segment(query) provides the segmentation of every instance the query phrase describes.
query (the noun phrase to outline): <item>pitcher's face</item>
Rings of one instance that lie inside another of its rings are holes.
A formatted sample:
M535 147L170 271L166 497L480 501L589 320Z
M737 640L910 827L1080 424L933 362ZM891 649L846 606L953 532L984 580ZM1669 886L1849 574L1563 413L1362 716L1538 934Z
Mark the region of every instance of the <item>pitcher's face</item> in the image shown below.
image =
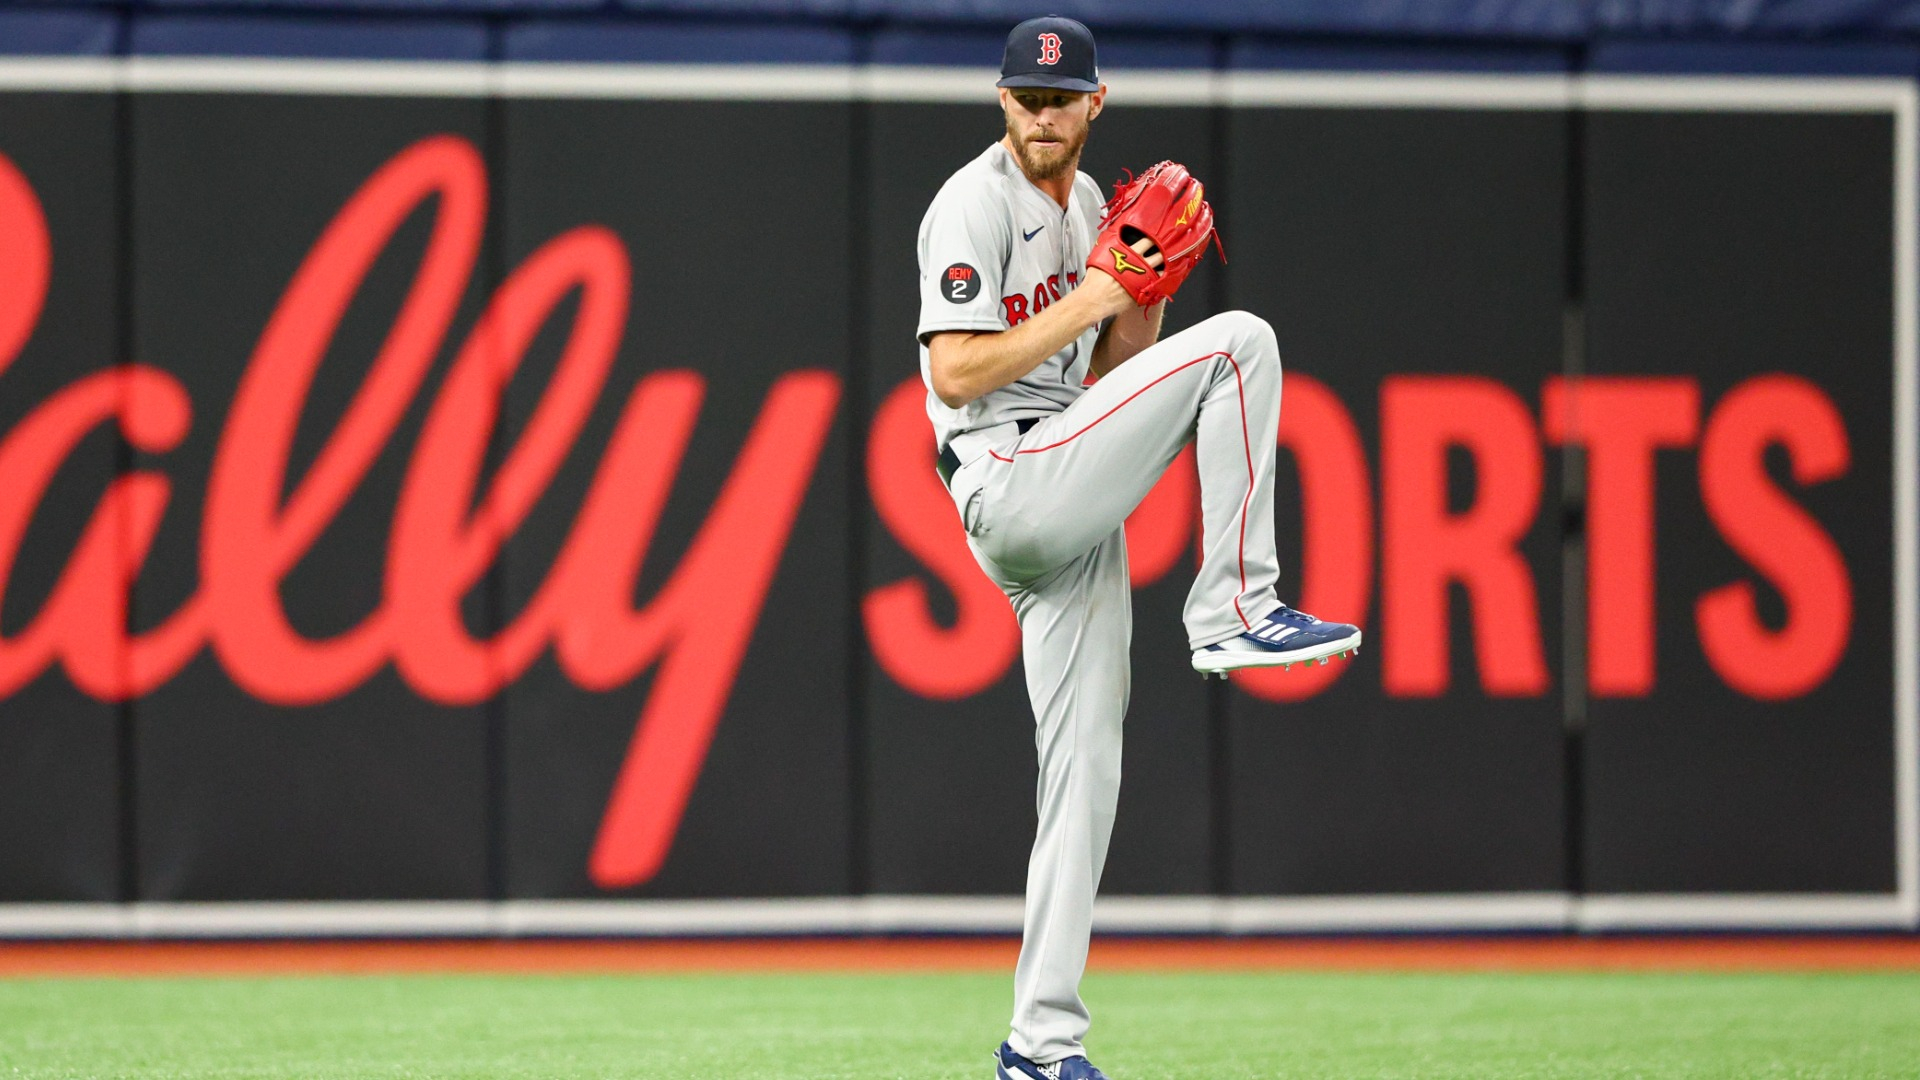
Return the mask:
M1093 119L1099 113L1104 92L1089 93L1044 88L1016 87L999 89L1009 142L1025 174L1032 181L1053 180L1075 171Z

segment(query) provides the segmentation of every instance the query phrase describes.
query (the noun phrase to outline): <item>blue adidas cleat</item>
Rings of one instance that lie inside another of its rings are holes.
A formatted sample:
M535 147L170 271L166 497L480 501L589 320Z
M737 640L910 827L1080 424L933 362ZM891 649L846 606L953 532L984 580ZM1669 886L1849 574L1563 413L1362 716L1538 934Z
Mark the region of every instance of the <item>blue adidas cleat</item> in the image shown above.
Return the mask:
M1358 652L1363 633L1351 624L1327 622L1282 604L1252 628L1235 637L1195 650L1192 655L1192 667L1204 674L1219 674L1223 680L1228 671L1242 668L1280 666L1288 668L1295 663L1327 662L1334 656Z
M1031 1061L1015 1052L1008 1043L1003 1042L994 1055L996 1067L995 1080L1107 1080L1103 1073L1091 1064L1086 1057L1077 1055L1043 1065Z

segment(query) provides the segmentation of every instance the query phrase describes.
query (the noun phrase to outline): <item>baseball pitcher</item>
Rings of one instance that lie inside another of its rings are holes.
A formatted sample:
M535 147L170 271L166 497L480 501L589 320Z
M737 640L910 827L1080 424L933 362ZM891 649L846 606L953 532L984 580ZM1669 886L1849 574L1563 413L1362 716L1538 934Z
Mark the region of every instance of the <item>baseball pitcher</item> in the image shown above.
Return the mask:
M919 227L920 360L940 465L978 564L1007 594L1019 622L1039 760L1038 829L1029 864L1024 927L1010 1036L994 1054L997 1080L1104 1080L1083 1054L1089 1014L1079 995L1097 889L1118 801L1123 718L1129 701L1131 605L1123 522L1188 442L1195 442L1203 508L1203 562L1183 610L1194 668L1203 673L1319 661L1358 650L1361 631L1296 611L1278 600L1272 486L1283 377L1274 332L1257 315L1230 311L1159 342L1164 305L1217 240L1202 185L1182 166L1165 161L1135 178L1104 205L1098 185L1076 169L1090 127L1106 103L1091 32L1072 18L1044 17L1020 23L1007 38L999 89L1006 135L945 182Z

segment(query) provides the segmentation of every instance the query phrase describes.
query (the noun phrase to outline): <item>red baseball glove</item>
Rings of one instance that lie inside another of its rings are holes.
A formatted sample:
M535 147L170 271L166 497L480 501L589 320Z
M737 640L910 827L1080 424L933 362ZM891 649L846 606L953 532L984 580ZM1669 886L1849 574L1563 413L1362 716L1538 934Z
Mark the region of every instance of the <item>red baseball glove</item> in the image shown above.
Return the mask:
M1115 278L1140 305L1146 306L1171 297L1204 255L1209 242L1220 244L1210 206L1204 199L1204 186L1181 165L1165 160L1127 182L1115 184L1116 193L1105 209L1103 226L1086 264Z

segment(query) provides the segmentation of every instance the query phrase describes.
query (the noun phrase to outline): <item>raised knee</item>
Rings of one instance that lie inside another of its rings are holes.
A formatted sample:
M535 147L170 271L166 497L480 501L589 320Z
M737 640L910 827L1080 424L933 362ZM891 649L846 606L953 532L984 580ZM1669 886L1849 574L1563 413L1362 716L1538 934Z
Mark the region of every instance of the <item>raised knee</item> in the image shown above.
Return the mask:
M1276 336L1270 324L1264 319L1250 312L1236 310L1215 315L1211 321L1219 324L1222 340L1235 365L1243 375L1264 383L1270 376L1277 381L1281 370Z
M1219 323L1233 341L1253 348L1244 350L1259 356L1277 358L1278 354L1276 335L1272 327L1264 318L1245 310L1234 310L1215 315L1211 321Z

